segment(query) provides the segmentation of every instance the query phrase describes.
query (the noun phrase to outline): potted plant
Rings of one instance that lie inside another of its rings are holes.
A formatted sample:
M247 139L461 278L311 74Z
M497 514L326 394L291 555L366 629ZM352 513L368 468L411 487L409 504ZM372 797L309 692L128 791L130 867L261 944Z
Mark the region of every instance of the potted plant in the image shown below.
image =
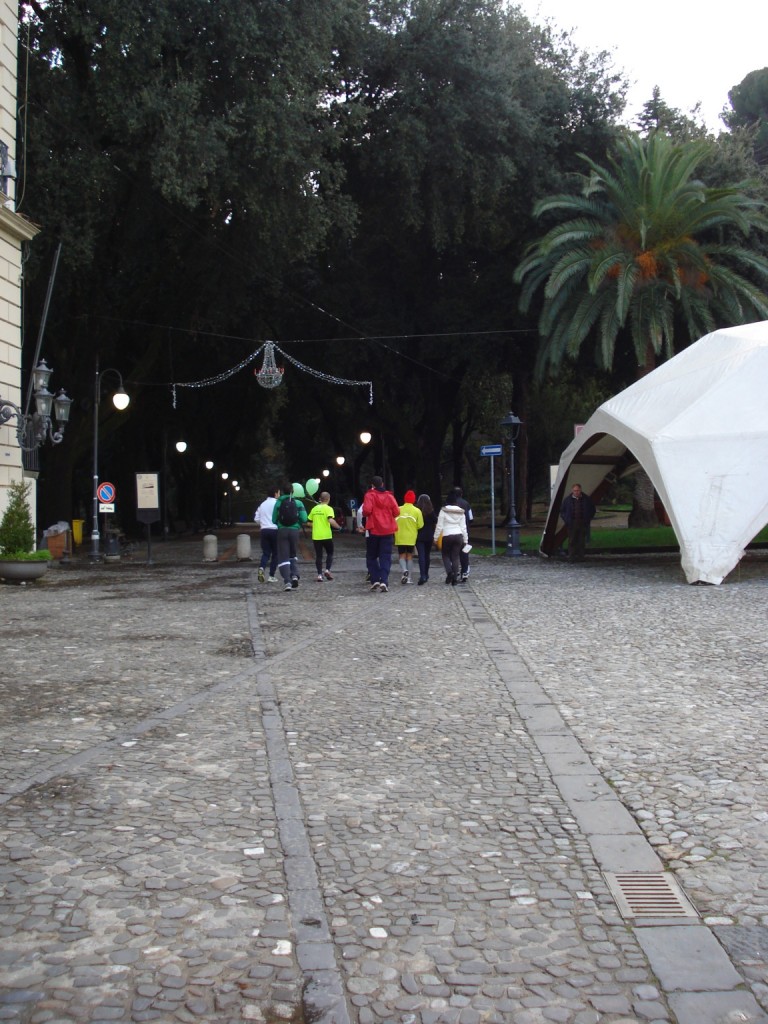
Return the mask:
M27 501L28 485L21 482L14 482L9 487L9 500L0 522L0 579L25 581L40 578L47 570L50 559L50 551L34 551L35 533Z

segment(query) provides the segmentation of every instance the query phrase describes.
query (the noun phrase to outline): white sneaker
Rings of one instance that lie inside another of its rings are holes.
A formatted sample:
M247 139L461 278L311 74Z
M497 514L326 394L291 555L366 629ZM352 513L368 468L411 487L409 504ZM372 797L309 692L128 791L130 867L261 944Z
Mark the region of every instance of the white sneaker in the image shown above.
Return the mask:
M379 586L379 592L383 593L387 593L388 591L388 587L386 583L381 583Z
M270 575L267 579L267 583L272 583L277 582L277 577L273 576Z
M322 574L318 574L316 577L316 581L319 582L323 582L323 576Z
M375 591L379 591L381 584L377 582L375 582L370 586L370 590L373 592Z

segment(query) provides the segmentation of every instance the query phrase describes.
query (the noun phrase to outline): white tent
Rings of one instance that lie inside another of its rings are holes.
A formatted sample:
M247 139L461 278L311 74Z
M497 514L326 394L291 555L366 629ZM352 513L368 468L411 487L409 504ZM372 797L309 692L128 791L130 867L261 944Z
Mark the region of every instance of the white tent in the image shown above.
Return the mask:
M680 545L682 568L689 583L702 582L719 584L737 564L746 546L768 522L768 321L720 330L707 335L598 408L561 456L541 548L543 554L551 554L557 544L559 508L576 481L594 498L613 480L640 465L648 474L666 510Z

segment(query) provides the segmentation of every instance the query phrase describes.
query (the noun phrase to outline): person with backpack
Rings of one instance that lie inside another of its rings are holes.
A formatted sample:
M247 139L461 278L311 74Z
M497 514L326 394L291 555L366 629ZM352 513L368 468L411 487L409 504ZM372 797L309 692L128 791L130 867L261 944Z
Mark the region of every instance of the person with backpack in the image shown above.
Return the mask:
M298 588L300 578L298 570L297 547L299 530L308 520L307 512L300 498L304 497L304 490L301 485L288 483L283 493L276 501L272 516L273 522L277 527L278 568L284 583L284 590L287 591Z

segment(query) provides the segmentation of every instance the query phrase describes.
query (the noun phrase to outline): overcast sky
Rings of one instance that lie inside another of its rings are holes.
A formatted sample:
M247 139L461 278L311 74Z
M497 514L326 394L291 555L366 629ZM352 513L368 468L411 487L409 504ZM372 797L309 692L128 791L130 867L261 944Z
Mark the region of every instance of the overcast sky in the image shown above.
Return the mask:
M763 0L734 0L718 5L702 0L694 4L671 0L646 0L641 4L623 4L592 0L514 0L528 17L540 24L549 19L562 30L574 30L574 40L581 49L611 51L617 69L622 69L632 85L627 103L627 117L632 119L651 96L653 86L657 84L666 103L688 113L697 102L701 102L701 115L709 128L716 132L724 128L718 114L728 103L728 91L750 72L768 66L768 4Z

